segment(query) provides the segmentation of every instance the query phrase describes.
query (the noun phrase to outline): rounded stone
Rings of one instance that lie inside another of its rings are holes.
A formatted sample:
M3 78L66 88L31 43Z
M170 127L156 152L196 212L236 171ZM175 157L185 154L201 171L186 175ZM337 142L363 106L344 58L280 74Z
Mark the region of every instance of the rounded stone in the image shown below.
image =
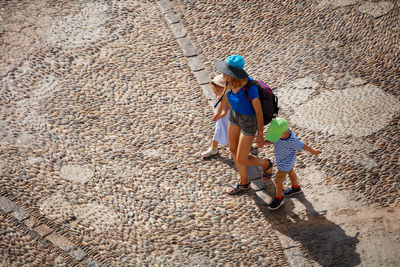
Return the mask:
M94 171L91 169L84 166L76 165L66 165L61 168L60 173L61 178L74 182L78 182L84 184L86 184L94 175Z

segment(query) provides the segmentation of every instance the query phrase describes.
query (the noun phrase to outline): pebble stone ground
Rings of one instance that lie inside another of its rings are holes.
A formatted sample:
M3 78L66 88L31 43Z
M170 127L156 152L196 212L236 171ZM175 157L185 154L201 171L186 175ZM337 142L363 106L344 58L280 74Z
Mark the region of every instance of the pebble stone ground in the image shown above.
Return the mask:
M294 131L305 141L324 150L319 158L301 154L298 159L299 173L322 177L321 187L331 186L345 193L354 192L363 207L371 210L389 208L397 213L400 199L400 155L399 43L399 3L395 1L326 0L320 1L167 1L183 29L174 33L156 2L127 0L79 1L39 1L0 1L0 178L0 234L0 263L5 266L70 265L157 266L329 266L351 263L347 266L383 264L396 266L394 261L374 262L363 255L347 254L346 249L334 248L339 244L353 247L357 243L345 234L346 242L318 240L332 245L319 250L311 241L285 243L282 234L296 241L303 240L305 235L316 236L305 220L298 228L292 227L289 234L280 228L290 219L282 212L271 214L257 195L261 190L233 197L223 194L224 188L238 178L227 148L222 148L219 156L207 161L200 159L200 152L208 146L213 132L212 113L201 86L204 78L192 74L191 59L186 57L174 35L187 33L208 75L217 73L212 63L234 53L244 56L249 74L273 84L280 99L282 115L288 118ZM292 259L301 260L287 252L295 246L304 259L298 265ZM273 157L272 151L267 148L252 152L265 157ZM333 225L323 216L318 216L320 225ZM271 196L274 187L267 185L267 193Z

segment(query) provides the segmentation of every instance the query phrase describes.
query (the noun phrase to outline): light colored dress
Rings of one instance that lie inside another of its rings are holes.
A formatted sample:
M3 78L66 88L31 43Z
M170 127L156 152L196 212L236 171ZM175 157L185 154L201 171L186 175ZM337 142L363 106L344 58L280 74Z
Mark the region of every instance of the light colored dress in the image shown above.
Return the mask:
M229 144L228 133L228 125L230 113L230 110L229 110L224 118L220 119L216 122L216 126L213 138L213 140L217 141L219 144L223 145L227 145ZM218 104L217 108L218 108L220 104ZM214 97L215 99L215 94Z

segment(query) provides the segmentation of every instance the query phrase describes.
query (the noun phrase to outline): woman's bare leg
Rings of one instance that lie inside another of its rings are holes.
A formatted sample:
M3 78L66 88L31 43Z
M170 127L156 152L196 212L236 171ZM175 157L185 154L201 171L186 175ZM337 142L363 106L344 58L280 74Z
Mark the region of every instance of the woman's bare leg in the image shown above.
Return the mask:
M241 135L241 130L239 126L234 126L236 125L229 124L228 128L228 132L229 140L230 150L232 154L235 165L239 173L240 177L239 185L249 184L249 178L248 180L246 165L240 164L238 161L239 150L239 146ZM248 154L250 150L249 148L248 152ZM243 153L242 151L239 153Z
M240 127L238 126L232 125L230 122L228 125L228 133L229 145L231 153L232 153L232 157L236 165L236 158L237 150L240 134Z
M230 150L232 154L235 165L239 173L240 177L239 185L249 184L249 180L246 166L262 166L264 169L269 167L269 163L267 160L263 159L250 155L250 150L254 140L254 136L247 136L241 133L240 127L235 125L229 124L228 131ZM273 171L271 169L269 172Z
M241 133L240 135L238 147L239 147L238 151L239 150L244 152L240 153L238 159L240 164L242 164L246 166L260 166L264 168L262 169L265 169L269 167L269 161L252 155L250 155L250 150L254 140L254 136L246 136ZM272 169L267 172L269 173L272 172Z
M236 161L235 163L240 175L240 184L248 184L249 180L246 166L248 166L250 150L253 143L254 137L255 136L246 136L241 133L240 133L237 151L236 156Z

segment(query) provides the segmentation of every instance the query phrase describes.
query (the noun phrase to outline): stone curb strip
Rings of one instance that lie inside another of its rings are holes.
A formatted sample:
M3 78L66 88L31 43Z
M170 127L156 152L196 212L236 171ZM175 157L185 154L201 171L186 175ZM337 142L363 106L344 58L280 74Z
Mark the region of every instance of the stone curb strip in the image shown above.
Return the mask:
M61 250L60 256L66 259L67 264L75 266L88 266L92 267L99 266L107 266L107 264L103 264L88 255L84 247L76 245L67 238L54 230L55 227L49 223L48 224L44 223L25 208L16 204L16 203L8 198L5 193L0 194L0 214L9 220L13 224L22 228L31 235L42 243L45 247L49 247L53 246L57 249Z
M213 93L210 88L209 84L210 80L208 74L204 69L204 65L198 56L197 52L187 36L187 31L180 22L180 20L171 8L171 2L167 0L156 1L163 14L184 54L187 57L190 69L200 85L207 100L213 110L214 102L212 98ZM248 175L251 183L251 188L254 190L257 197L267 204L270 198L265 192L266 184L261 178L261 175L257 167L251 166L247 166ZM284 252L290 262L294 263L299 262L305 262L307 261L303 255L303 253L297 244L287 236L280 233L277 233L284 248Z
M158 6L159 6L175 37L183 52L183 55L186 56L189 62L189 66L191 69L193 74L202 88L204 94L209 102L210 106L213 107L212 92L209 85L210 80L207 72L205 71L204 66L198 55L196 50L187 36L187 31L180 22L180 19L175 14L171 8L171 2L164 0L160 0L162 1L157 1Z

